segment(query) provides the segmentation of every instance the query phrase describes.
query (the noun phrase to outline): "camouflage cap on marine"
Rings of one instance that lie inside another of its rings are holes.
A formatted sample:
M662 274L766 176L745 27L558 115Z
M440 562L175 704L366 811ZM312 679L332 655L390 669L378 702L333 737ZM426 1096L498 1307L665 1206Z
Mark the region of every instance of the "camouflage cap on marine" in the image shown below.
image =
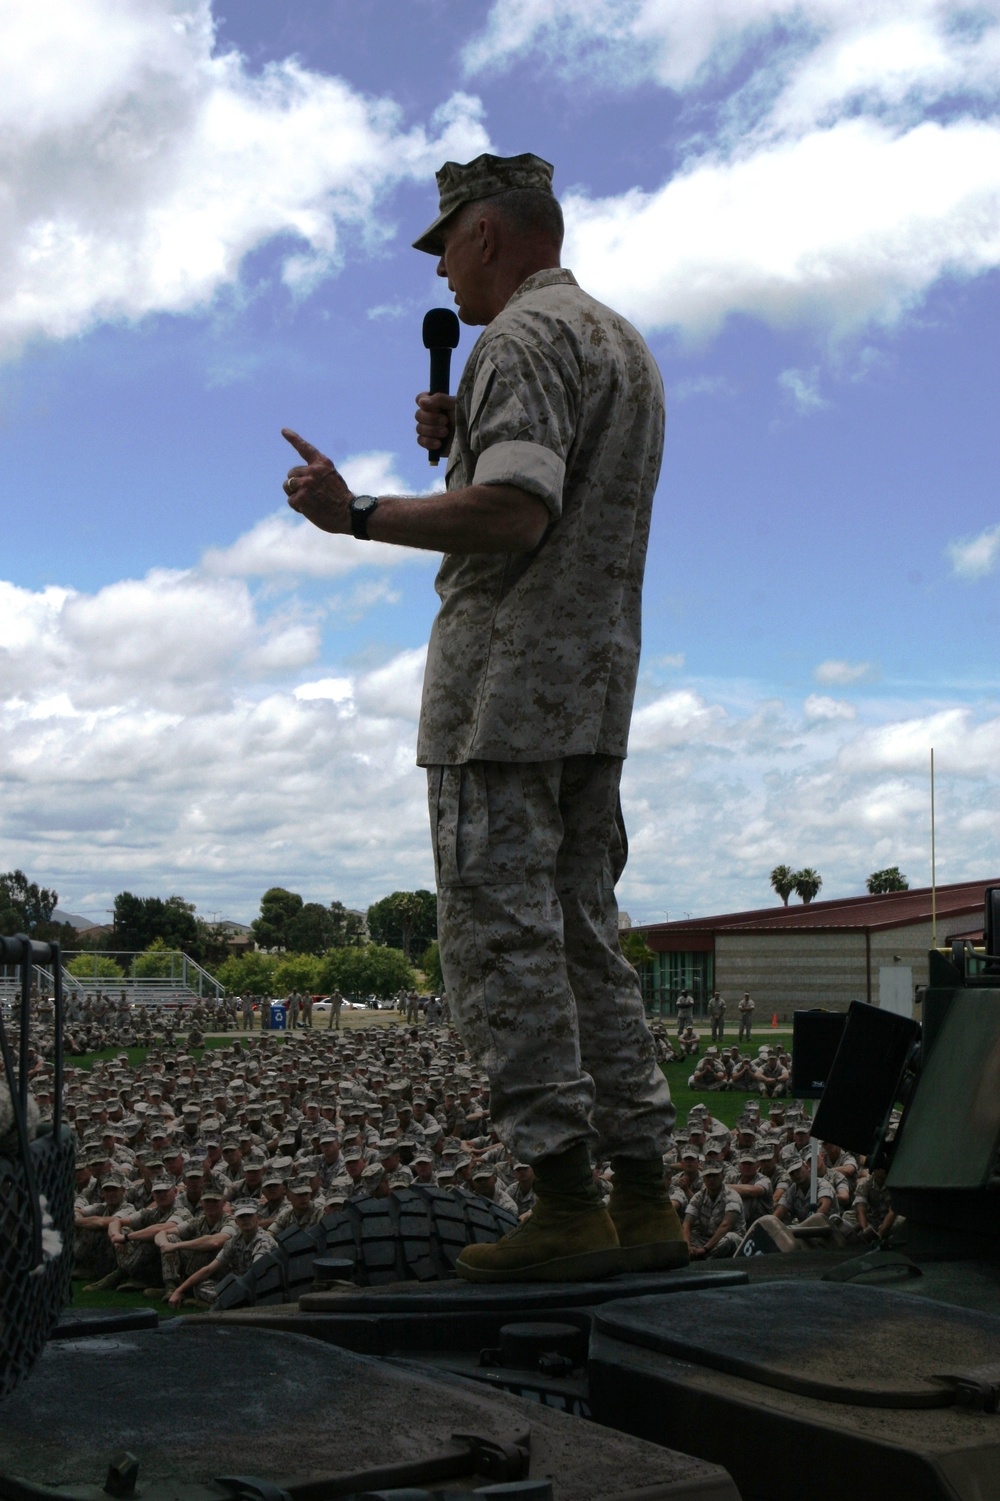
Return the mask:
M535 189L552 193L553 166L531 152L505 158L484 153L465 165L448 161L436 173L439 196L439 215L413 244L413 248L438 256L443 252L444 244L441 232L448 219L465 204L515 189Z

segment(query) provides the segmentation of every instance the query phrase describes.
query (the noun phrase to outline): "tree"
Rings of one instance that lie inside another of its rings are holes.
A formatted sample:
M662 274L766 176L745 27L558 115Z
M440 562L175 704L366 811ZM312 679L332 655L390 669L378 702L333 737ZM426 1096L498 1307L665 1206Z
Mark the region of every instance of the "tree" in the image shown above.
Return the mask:
M773 869L770 876L770 883L787 908L789 897L796 888L796 875L788 864L780 864Z
M871 873L866 881L867 891L871 894L876 894L903 891L910 889L908 879L902 874L897 865Z
M425 889L412 892L395 892L370 906L367 915L369 933L375 944L400 948L409 960L415 947L422 948L437 937L437 896Z
M427 984L431 991L439 993L444 990L444 982L438 941L434 940L425 950L419 962L419 966L425 977Z
M335 945L338 934L337 924L330 909L315 901L304 904L288 921L285 928L286 946L289 951L298 954L319 956Z
M350 911L339 901L331 901L329 910L336 932L335 936L329 947L362 947L367 938L365 918L359 913Z
M180 978L180 962L162 937L157 937L133 963L133 974L138 978Z
M626 960L638 973L644 964L651 962L654 956L643 935L636 931L626 931L619 934L620 947Z
M274 974L275 995L285 995L294 990L315 993L320 987L319 979L323 960L309 953L294 953L279 961Z
M817 894L823 884L821 876L814 869L806 867L794 874L794 890L804 904L808 905Z
M120 950L147 950L158 937L167 948L181 950L196 958L200 958L201 951L194 905L175 895L163 899L156 897L141 898L127 891L117 895L114 904L114 945Z
M300 895L279 887L267 889L262 898L260 915L251 925L256 942L260 948L271 951L288 949L288 925L303 909L304 903Z
M23 871L15 870L0 875L0 933L9 934L22 933L33 937L40 936L39 928L52 924L52 914L58 902L58 894L53 890L39 887L37 883L29 882Z
M109 957L95 954L79 954L70 961L66 967L69 973L84 982L108 979L120 981L123 977L122 969Z
M276 995L275 974L280 961L274 956L265 953L251 952L240 957L230 956L215 971L215 977L230 994L247 994L259 997L272 997Z
M373 994L382 999L388 999L403 989L411 989L416 979L403 951L377 944L370 944L363 947L351 947L331 950L325 957L320 971L319 988L327 992L337 989L348 995L365 996Z

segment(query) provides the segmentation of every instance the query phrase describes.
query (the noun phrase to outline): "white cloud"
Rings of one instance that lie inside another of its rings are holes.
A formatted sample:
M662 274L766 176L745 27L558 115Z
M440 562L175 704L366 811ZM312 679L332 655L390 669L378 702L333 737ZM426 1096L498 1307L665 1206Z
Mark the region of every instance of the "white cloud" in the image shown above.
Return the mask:
M0 354L13 354L31 337L74 335L102 319L135 319L156 311L183 312L206 305L220 289L237 281L244 256L276 236L289 242L282 276L296 296L336 269L344 254L344 231L373 244L390 231L377 217L386 193L403 180L426 180L444 157L470 156L489 147L478 99L457 93L423 126L406 127L394 102L362 94L340 79L310 72L293 60L271 63L255 76L237 52L215 52L210 0L139 0L126 7L108 0L6 0L0 70Z
M327 677L313 682L301 684L293 690L293 697L300 700L326 699L339 704L351 702L353 696L353 685L350 678L342 677Z
M816 121L835 108L877 103L886 109L944 96L997 95L998 8L994 0L976 5L974 13L962 0L892 0L891 5L872 5L869 0L716 0L710 5L692 5L686 0L495 0L483 30L467 44L463 56L469 73L498 71L537 52L563 76L591 78L604 88L629 87L644 79L683 94L742 67L749 67L757 107L791 126Z
M872 662L852 663L842 660L833 659L822 662L816 668L813 674L819 683L829 686L847 686L855 683L871 681L877 678L879 674L878 666Z
M676 744L685 744L711 734L725 718L725 711L718 706L710 706L698 694L686 689L672 692L637 710L633 716L629 744L633 750L650 750Z
M1000 126L968 119L949 125L927 121L899 134L877 121L855 118L793 140L783 140L731 159L715 156L694 160L661 188L596 201L572 192L564 200L568 223L566 259L588 290L609 300L647 329L672 328L698 339L717 332L727 317L739 312L779 326L808 322L839 337L871 325L894 323L944 275L971 276L1000 265Z
M857 710L853 705L827 696L812 694L804 702L804 712L807 720L822 722L841 720L850 720L856 718Z
M59 890L64 902L90 910L127 888L149 893L179 891L208 907L251 917L265 887L281 883L318 899L363 904L391 890L431 883L424 776L413 762L425 648L401 651L371 670L325 660L309 621L273 612L237 578L163 570L87 595L67 590L32 591L0 584L0 769L5 859ZM637 920L667 910L708 911L773 902L766 874L782 858L817 866L830 896L860 890L869 871L896 862L916 882L926 879L927 772L930 745L937 751L940 879L995 874L1000 868L1000 826L984 816L1000 795L1000 721L993 707L865 702L857 708L817 694L801 710L748 684L702 685L661 694L636 712L623 790L632 854L620 895Z
M806 372L793 368L782 371L777 378L779 384L787 394L798 413L805 415L829 405L828 401L818 391L819 370L817 366Z
M487 71L543 56L547 68L615 89L651 80L692 100L700 130L670 181L598 200L579 188L564 195L568 226L567 259L586 286L650 330L671 328L696 339L711 335L733 314L746 314L774 325L812 324L835 336L896 323L943 277L973 277L1000 264L1000 6L993 0L970 11L957 0L897 0L890 6L872 6L868 0L718 0L710 6L672 0L502 0L465 51L469 71Z
M947 544L946 550L954 574L969 579L978 579L994 572L1000 559L1000 524L986 529L977 535L969 538L955 540Z

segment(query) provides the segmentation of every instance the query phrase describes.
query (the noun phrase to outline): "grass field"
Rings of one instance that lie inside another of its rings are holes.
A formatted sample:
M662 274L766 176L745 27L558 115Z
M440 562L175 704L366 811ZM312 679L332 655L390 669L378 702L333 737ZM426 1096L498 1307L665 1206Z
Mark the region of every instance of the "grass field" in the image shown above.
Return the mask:
M677 1115L678 1128L684 1127L689 1109L696 1103L709 1103L712 1115L731 1128L741 1113L748 1098L760 1098L743 1092L713 1092L695 1091L688 1088L687 1081L693 1071L693 1060L689 1060L665 1065L663 1070L669 1084ZM790 1043L791 1031L778 1028L767 1032L767 1038L776 1038L783 1042ZM762 1100L762 1114L766 1116L767 1102Z

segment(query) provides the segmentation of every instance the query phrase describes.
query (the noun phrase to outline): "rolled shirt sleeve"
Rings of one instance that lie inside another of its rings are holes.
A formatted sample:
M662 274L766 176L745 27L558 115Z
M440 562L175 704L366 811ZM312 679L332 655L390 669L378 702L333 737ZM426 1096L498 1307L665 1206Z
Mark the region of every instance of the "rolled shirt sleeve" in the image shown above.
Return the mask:
M470 444L475 461L473 483L514 485L542 499L554 521L562 514L567 455L573 442L575 423L573 388L557 351L543 348L520 337L506 335L490 339L488 354L480 362L471 398Z
M550 450L536 443L527 441L504 441L495 444L483 452L477 460L473 478L474 484L501 484L514 486L541 499L546 506L552 518L557 519L561 513L563 488L565 479L565 462Z

